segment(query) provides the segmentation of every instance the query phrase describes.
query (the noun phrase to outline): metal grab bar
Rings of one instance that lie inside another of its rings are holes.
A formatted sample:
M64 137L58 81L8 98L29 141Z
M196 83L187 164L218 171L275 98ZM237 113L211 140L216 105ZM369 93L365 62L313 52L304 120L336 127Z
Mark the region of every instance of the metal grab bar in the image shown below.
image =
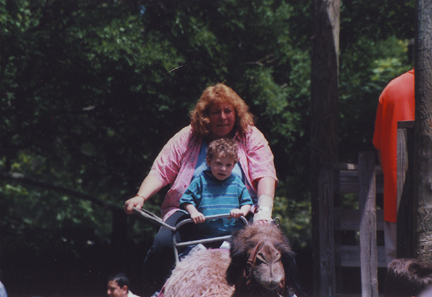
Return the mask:
M217 219L222 218L226 218L230 217L230 214L222 214L220 215L216 215L206 216L205 219L206 221L209 220ZM193 220L191 219L184 219L176 225L176 227L177 229L184 225L189 223L193 223ZM247 225L248 222L244 216L241 216L239 219L242 221L244 225Z
M176 232L176 228L167 224L159 217L147 210L143 209L139 209L135 207L133 207L133 211L137 214L143 218L152 222L155 223L160 226L168 229L173 232Z
M183 226L187 224L193 223L193 220L189 218L181 221L174 227L167 224L159 217L147 210L134 207L133 211L141 217L158 225L162 227L166 228L172 232L174 251L176 262L179 262L178 247L183 247L191 245L211 243L219 241L229 240L232 236L231 235L221 236L216 237L212 238L201 239L177 243L175 237L178 230ZM223 214L221 215L216 215L206 216L205 219L206 221L211 220L222 218L231 218L230 214ZM243 215L239 219L243 224L245 226L249 223Z

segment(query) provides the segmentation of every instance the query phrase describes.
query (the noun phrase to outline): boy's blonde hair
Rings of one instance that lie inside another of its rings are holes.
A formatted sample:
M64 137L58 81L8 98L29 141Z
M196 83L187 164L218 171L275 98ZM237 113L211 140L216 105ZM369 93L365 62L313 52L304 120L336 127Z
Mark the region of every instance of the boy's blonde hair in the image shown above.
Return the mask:
M226 138L223 138L212 141L207 148L207 158L210 162L214 156L230 157L234 160L234 164L238 162L238 157L237 153L238 147L237 143L234 140Z

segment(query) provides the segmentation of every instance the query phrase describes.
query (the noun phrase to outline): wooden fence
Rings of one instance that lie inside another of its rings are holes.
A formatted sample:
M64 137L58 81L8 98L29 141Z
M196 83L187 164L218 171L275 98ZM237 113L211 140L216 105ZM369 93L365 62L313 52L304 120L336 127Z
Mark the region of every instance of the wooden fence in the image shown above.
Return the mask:
M320 276L319 282L320 297L345 296L338 291L343 291L342 274L342 267L361 267L361 297L378 297L377 269L381 267L386 268L384 246L377 246L376 232L384 229L383 211L376 208L376 194L383 194L383 176L380 167L375 165L375 158L376 152L360 152L358 164L336 164L323 166L320 173L319 186L319 213L314 215L319 215L319 246ZM398 123L398 212L397 239L397 258L408 257L414 257L415 234L413 230L414 222L413 184L412 165L414 125L413 121ZM337 200L338 195L342 195L347 193L358 193L359 203L359 209L344 209ZM348 231L359 232L359 245L344 245L339 235Z
M383 179L380 167L375 165L375 152L359 152L359 164L340 164L327 166L321 169L319 184L320 190L319 195L320 241L320 296L342 296L340 292L336 292L336 288L341 288L342 284L341 280L343 272L341 267L361 267L361 286L362 296L378 297L378 286L377 267L386 267L383 246L377 247L376 230L383 230L383 211L376 209L376 193L383 193ZM335 197L348 193L354 193L358 194L359 209L346 209L341 207L340 203L336 203L337 207L335 207ZM346 231L359 232L359 245L344 245L338 236Z
M398 205L397 228L397 258L412 258L416 257L415 252L415 217L414 215L417 210L415 208L413 196L413 170L414 132L414 121L402 121L398 123L398 195Z

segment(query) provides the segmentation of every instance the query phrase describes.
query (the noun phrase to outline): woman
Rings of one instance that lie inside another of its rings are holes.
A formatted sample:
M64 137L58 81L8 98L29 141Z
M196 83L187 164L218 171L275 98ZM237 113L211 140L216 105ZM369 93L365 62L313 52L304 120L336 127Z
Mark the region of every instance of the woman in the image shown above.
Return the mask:
M239 161L232 173L237 175L243 180L252 198L257 205L253 209L255 223L263 224L271 220L274 194L277 179L274 166L273 155L266 140L260 131L254 126L253 117L244 101L230 88L223 84L218 84L208 88L204 91L195 108L191 113L191 125L184 128L173 137L165 146L156 159L149 174L144 180L136 196L126 201L124 206L126 213L131 214L133 207L142 208L145 201L155 194L164 186L172 184L161 206L162 215L165 222L173 226L185 216L185 212L179 210L179 200L193 178L201 174L206 167L206 148L212 140L227 137L235 140L238 144ZM155 238L153 245L149 251L144 262L146 288L153 292L161 287L172 268L174 261L171 232L162 227Z

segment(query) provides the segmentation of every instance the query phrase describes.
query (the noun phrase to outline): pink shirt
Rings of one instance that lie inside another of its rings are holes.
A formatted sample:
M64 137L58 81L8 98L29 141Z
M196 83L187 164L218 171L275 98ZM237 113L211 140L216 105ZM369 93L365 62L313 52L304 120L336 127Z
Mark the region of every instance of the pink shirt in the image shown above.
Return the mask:
M189 185L193 176L202 142L202 138L194 135L191 126L187 126L171 138L161 151L152 166L150 173L161 181L164 186L171 184L171 188L168 191L162 204L161 209L162 216L164 220L174 212L179 209L179 200ZM238 150L239 162L246 178L246 186L250 192L256 192L256 181L263 177L270 177L277 181L273 155L267 141L261 132L255 127L251 127L244 137L240 137L237 133L234 138L238 144Z

